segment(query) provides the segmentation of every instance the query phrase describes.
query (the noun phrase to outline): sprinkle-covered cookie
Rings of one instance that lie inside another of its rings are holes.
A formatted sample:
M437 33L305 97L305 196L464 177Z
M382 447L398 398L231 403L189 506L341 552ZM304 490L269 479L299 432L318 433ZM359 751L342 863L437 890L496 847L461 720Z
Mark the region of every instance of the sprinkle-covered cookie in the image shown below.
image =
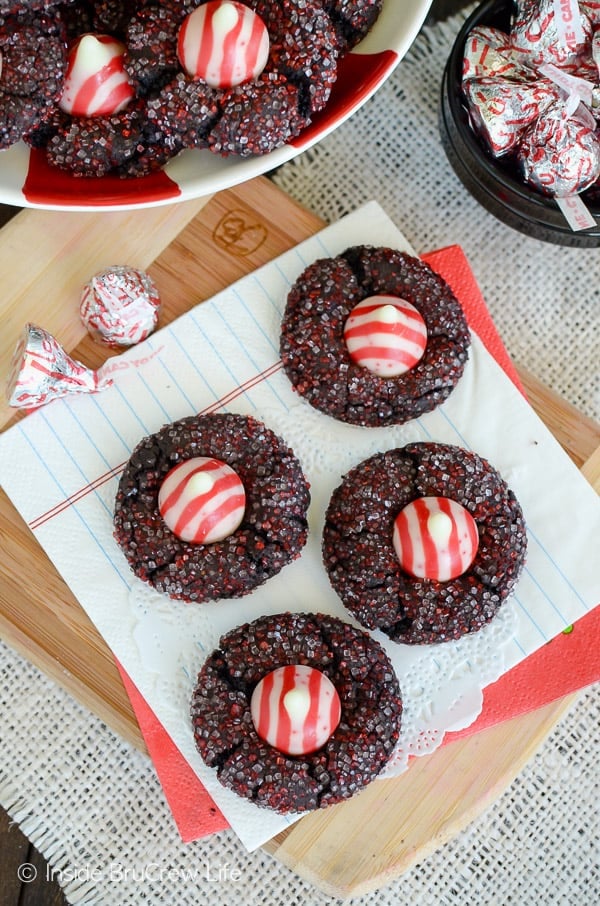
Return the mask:
M258 618L224 635L201 669L190 706L196 746L207 765L216 769L220 783L257 805L283 814L318 809L351 797L379 774L391 756L399 735L402 703L398 680L384 649L368 634L330 615L286 613Z
M59 97L67 65L66 34L59 13L47 14L41 11L30 11L21 15L8 15L5 21L0 20L0 150L5 149L21 139L40 122Z
M333 493L326 514L322 543L324 564L333 587L348 610L366 627L381 630L398 643L434 643L455 639L478 630L488 623L514 588L523 567L527 545L525 525L521 506L500 475L485 459L460 447L435 443L416 443L374 455L352 469Z
M340 421L370 427L402 423L434 409L448 397L462 375L468 356L470 337L464 313L452 290L428 265L414 257L390 248L361 246L348 249L337 257L318 260L307 267L295 282L288 296L281 327L280 350L285 371L296 391L314 407ZM405 367L398 375L390 371L390 365L401 357ZM372 323L365 328L364 304L367 299ZM400 311L404 302L409 304L413 314ZM356 340L359 326L362 342L357 349ZM368 362L383 363L380 367L371 367Z
M338 74L338 59L367 33L380 12L381 0L346 0L326 3L321 0L170 0L160 3L148 0L80 2L73 0L0 0L0 49L3 65L0 75L0 150L22 139L35 148L47 148L48 163L79 176L142 176L152 172L186 149L206 148L221 156L263 155L296 138L328 101ZM134 113L134 128L115 131L115 115ZM110 63L105 60L107 47L117 48ZM112 90L118 66L119 92Z
M174 598L197 602L245 596L299 556L308 536L306 514L310 499L308 486L297 458L281 439L253 417L230 414L213 414L186 418L162 428L159 432L143 439L133 452L121 477L115 503L115 536L136 576ZM194 474L206 468L215 473L210 489ZM174 468L193 459L191 467L175 477ZM237 494L229 496L232 480ZM226 508L237 509L233 519ZM187 496L182 508L180 495ZM223 471L228 477L219 483Z
M324 0L324 5L336 26L342 45L347 48L352 48L365 37L378 17L383 4L383 0Z

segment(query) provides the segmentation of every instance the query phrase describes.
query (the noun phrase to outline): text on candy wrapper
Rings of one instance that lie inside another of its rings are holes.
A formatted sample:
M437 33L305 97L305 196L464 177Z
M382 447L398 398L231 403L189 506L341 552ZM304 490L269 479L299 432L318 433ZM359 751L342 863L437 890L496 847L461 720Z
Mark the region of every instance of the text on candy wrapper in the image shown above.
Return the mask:
M554 0L554 6L555 18L560 41L563 47L571 51L584 41L584 35L579 6L577 0Z
M126 358L119 356L110 359L102 366L101 370L103 375L109 374L115 371L125 370L133 368L138 368L147 364L155 358L164 350L165 346L163 345L141 358Z
M596 226L596 220L578 195L574 195L555 199L569 225L573 231L585 230Z

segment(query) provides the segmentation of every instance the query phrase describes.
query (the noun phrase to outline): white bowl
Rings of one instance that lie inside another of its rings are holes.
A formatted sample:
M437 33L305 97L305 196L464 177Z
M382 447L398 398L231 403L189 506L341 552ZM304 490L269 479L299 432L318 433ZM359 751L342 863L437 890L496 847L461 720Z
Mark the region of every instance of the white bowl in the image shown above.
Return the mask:
M97 178L74 177L46 164L44 151L32 151L22 142L0 153L0 202L16 206L57 210L85 211L121 210L161 205L209 195L262 174L279 166L313 145L342 123L366 101L386 79L409 49L424 21L432 0L386 0L378 20L366 39L342 59L335 87L326 108L314 117L312 124L291 144L285 145L266 155L248 158L222 158L206 150L185 150L159 173L140 178L123 179L112 176Z

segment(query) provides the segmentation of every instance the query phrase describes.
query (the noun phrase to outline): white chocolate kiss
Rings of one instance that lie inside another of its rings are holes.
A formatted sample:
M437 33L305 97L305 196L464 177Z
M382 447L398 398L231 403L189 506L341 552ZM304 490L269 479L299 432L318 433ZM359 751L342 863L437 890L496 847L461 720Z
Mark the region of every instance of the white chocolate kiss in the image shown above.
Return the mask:
M78 116L88 116L107 115L117 113L124 109L136 93L129 82L123 65L124 45L115 39L102 35L85 34L76 44L71 52L62 91L58 104L64 112Z
M292 722L303 723L310 709L311 699L310 693L306 687L295 687L287 692L283 698L283 705L287 712Z
M158 502L159 512L169 529L183 541L200 544L210 544L221 541L230 536L239 526L244 516L246 500L244 487L237 473L222 461L205 457L196 457L179 464L168 473L159 489Z
M344 339L350 356L355 363L380 377L389 378L400 376L415 366L423 356L427 341L427 331L425 323L418 310L410 303L398 297L387 295L376 295L362 300L351 311L344 327Z
M477 553L479 541L477 526L471 514L459 502L443 497L424 497L416 499L405 506L395 519L393 534L393 545L401 566L410 575L444 582L462 575L471 565Z
M203 81L213 88L229 88L257 78L265 68L270 50L269 34L263 21L250 7L228 0L209 0L209 2L198 7L185 18L179 31L177 51L180 63L188 75Z
M374 314L381 322L392 324L397 323L401 323L403 319L399 311L395 306L388 303L376 309Z
M215 13L213 17L213 23L215 36L219 39L223 40L236 24L238 20L238 13L232 2L224 2Z
M430 536L435 543L441 546L446 545L449 541L453 526L452 519L445 513L441 511L432 514L428 517L427 524L427 530Z
M187 483L186 490L191 497L195 497L201 495L206 494L212 490L215 484L213 477L209 474L204 472L199 472L194 474L193 474Z
M262 678L253 691L250 704L252 721L259 737L275 748L289 755L305 755L322 748L338 726L341 715L341 705L339 696L335 687L326 675L317 669L304 665L287 665L275 669Z

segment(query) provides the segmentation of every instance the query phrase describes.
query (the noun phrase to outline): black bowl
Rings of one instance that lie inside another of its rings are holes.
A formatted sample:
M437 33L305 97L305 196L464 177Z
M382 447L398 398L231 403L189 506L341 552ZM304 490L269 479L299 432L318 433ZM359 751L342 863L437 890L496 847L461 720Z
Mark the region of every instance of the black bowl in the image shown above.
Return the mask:
M486 149L471 127L462 91L463 52L467 36L475 26L490 26L508 33L513 5L512 0L486 0L468 18L459 32L445 68L443 77L439 118L441 140L448 159L461 182L483 207L507 225L534 238L557 244L576 247L600 247L600 205L591 201L583 193L582 198L596 222L596 226L580 231L572 231L555 201L523 182L509 160L497 159Z

